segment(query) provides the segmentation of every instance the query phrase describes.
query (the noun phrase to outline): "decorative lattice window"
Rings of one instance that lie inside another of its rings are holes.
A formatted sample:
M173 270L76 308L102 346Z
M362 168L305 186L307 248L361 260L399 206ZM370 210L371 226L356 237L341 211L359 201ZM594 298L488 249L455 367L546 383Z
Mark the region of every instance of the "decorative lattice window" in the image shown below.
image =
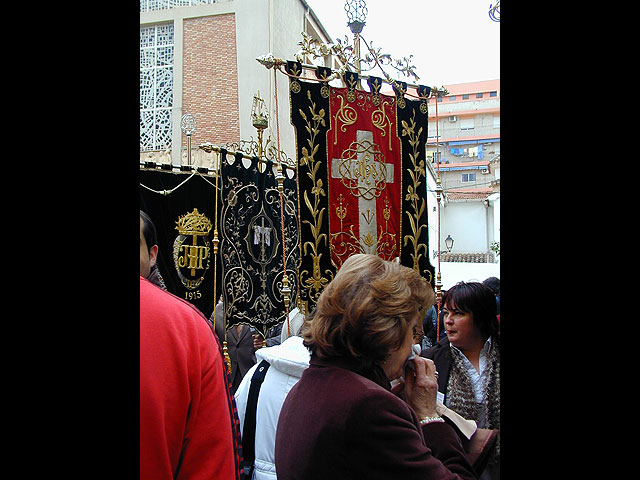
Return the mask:
M230 1L228 0L140 0L140 11L142 12L175 8L175 7L190 6L205 4L210 4L217 3L221 1Z
M165 24L140 28L140 151L163 150L171 146L172 127L171 114L173 102L174 24Z

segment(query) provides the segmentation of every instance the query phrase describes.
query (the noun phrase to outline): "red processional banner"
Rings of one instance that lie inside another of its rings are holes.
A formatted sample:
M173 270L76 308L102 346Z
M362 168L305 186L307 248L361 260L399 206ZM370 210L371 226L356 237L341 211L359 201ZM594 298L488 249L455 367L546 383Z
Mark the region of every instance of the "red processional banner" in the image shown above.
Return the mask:
M401 145L396 132L397 127L395 97L381 95L374 97L362 91L351 92L346 88L332 88L330 98L331 127L327 132L327 155L329 175L328 195L329 201L329 227L330 233L329 246L333 263L338 267L353 253L366 253L375 254L387 260L391 260L399 255L401 204ZM355 101L350 102L347 97L355 94ZM377 98L379 105L373 105L373 98Z
M336 88L327 84L331 71L324 67L316 67L317 83L302 78L302 64L290 61L286 65L290 80L291 121L296 134L296 152L298 167L298 213L300 228L300 264L297 278L301 300L310 312L321 293L347 258L356 253L375 254L387 260L398 259L400 263L416 270L434 286L434 269L429 260L427 212L426 143L427 137L429 88L421 86L417 88L418 100L405 98L406 85L398 82L393 86L395 95L381 95L382 79L374 77L367 78L368 91L356 87L359 81L357 73L347 72L342 76L346 87Z

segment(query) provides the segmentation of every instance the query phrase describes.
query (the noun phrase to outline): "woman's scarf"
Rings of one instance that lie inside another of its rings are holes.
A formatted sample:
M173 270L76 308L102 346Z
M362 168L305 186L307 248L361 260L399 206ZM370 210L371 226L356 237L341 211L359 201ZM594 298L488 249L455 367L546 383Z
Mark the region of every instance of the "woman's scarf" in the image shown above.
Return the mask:
M500 354L499 343L494 340L489 353L488 364L488 373L484 385L484 402L479 405L476 401L471 382L464 367L462 355L457 349L451 347L451 357L452 361L446 395L449 400L448 407L467 419L475 420L480 428L500 429ZM500 439L498 435L495 453L495 457L499 457ZM479 422L480 418L485 420Z

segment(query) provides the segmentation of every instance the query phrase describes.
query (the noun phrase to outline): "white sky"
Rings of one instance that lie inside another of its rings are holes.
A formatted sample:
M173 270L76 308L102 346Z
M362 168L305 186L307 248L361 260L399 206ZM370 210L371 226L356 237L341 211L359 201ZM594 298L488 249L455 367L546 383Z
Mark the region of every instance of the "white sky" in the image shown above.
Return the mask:
M394 79L431 86L500 79L500 24L491 20L488 15L489 7L496 0L364 0L368 11L364 28L361 34L368 43L397 59L413 54L412 63L419 78L417 82L412 78L404 78L396 70L389 66L384 69ZM353 35L347 25L347 16L344 8L345 0L306 0L334 41L339 38L343 41L346 34L353 43ZM383 76L375 71L362 72L366 75ZM362 57L367 47L361 42Z

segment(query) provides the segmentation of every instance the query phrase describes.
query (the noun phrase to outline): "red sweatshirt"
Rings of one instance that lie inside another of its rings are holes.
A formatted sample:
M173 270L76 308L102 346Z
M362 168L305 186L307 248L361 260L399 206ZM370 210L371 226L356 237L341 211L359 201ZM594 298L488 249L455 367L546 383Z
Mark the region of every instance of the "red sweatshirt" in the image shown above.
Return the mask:
M230 392L219 345L203 315L189 303L157 287L140 276L140 478L147 480L180 479L234 479L239 479L239 453L235 442L234 405Z

